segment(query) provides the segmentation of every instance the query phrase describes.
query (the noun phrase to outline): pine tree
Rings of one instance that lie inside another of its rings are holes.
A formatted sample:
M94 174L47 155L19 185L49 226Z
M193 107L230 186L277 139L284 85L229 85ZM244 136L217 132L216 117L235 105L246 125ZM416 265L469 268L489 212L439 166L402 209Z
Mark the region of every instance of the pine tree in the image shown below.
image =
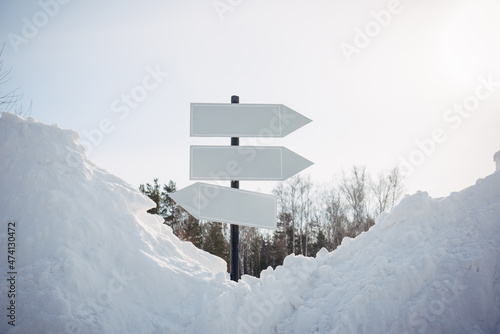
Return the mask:
M188 220L188 213L184 214L183 209L179 207L176 203L169 195L176 191L176 183L170 180L168 184L163 186L163 190L161 194L161 199L162 205L160 210L160 214L164 217L165 223L172 227L174 234L178 236L182 235L182 231L183 229L182 225L184 221Z
M327 240L326 236L321 228L320 228L316 237L316 240L311 250L311 256L315 256L319 250L324 247L328 249L327 246Z
M139 187L139 190L145 195L147 196L156 203L156 207L149 209L147 212L151 214L158 214L160 209L161 204L160 187L158 183L158 178L155 178L154 181L153 185L147 183L145 187L142 183Z
M283 264L284 259L289 253L286 246L286 231L279 228L274 232L271 247L271 260L269 264L274 268L278 266Z
M202 227L199 220L188 214L186 219L183 225L184 227L181 235L181 239L183 240L192 242L196 247L201 248L203 244L203 236Z
M260 262L259 266L258 275L257 277L261 277L260 276L261 271L266 269L270 266L272 266L272 238L271 234L266 236L262 236L261 239L261 247Z
M205 229L203 247L204 250L212 254L220 257L224 259L229 263L228 252L228 243L225 238L223 233L222 224L213 222L208 222L204 224Z

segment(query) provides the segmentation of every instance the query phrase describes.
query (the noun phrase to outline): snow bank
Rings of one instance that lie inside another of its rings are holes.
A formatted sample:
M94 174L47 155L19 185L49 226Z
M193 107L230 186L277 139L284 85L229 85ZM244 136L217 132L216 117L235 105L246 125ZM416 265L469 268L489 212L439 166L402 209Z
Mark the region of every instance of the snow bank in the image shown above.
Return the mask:
M94 165L86 157L75 132L5 113L0 120L0 219L4 227L0 232L0 247L6 252L8 222L16 222L16 327L9 326L4 315L0 321L0 332L17 333L394 333L500 333L500 171L477 181L476 185L444 198L432 199L424 191L405 198L391 213L381 216L370 230L354 239L346 238L338 249L330 253L323 249L313 258L287 256L283 266L263 271L260 279L244 276L237 284L228 280L225 262L199 250L190 244L179 241L159 219L146 213L153 203L126 183ZM6 280L7 264L4 259L0 264L4 276L0 285L2 309L6 310L8 285Z
M245 276L237 287L217 298L208 312L193 327L193 332L200 332L210 319L221 319L228 315L237 322L218 321L208 332L237 333L461 333L500 333L500 178L499 171L469 188L443 199L432 199L424 191L407 197L389 214L382 215L370 230L354 239L346 238L338 249L330 253L322 249L314 259L300 256L288 256L281 268L264 270L260 280Z
M7 222L16 222L16 327L9 326L4 315L0 321L0 332L19 333L126 333L181 332L200 311L204 300L215 298L218 290L208 287L219 273L225 281L226 264L223 260L197 249L190 243L179 241L158 217L145 212L155 204L122 180L97 167L85 157L84 149L76 144L78 133L37 122L32 118L25 120L5 112L0 119L0 220L3 226L0 232L0 243L4 256L7 251ZM3 278L1 288L2 311L6 309L8 288L6 284L7 260L5 255L1 264Z

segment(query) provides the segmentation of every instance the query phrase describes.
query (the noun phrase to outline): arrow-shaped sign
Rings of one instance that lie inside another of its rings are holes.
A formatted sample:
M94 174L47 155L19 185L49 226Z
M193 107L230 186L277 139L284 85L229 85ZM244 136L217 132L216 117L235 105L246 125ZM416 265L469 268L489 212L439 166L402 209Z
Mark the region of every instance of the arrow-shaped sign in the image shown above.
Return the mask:
M190 159L190 180L205 180L209 179L216 180L285 180L313 164L312 162L295 153L284 147L274 146L263 147L255 146L191 146Z
M197 219L208 220L216 222L223 222L240 225L272 229L276 229L277 205L277 201L275 196L242 190L224 187L197 182L170 195L172 199L176 202Z
M283 137L312 121L310 119L281 104L220 104L198 103L191 103L191 118L190 122L191 126L190 133L191 137Z

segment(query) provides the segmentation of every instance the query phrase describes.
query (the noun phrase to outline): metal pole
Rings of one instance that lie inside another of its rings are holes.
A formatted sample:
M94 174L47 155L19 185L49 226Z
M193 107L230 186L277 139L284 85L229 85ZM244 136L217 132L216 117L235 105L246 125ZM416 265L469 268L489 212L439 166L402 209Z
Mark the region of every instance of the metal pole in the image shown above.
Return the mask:
M230 278L234 281L238 281L240 277L239 270L239 225L230 224L230 229L230 271ZM239 137L231 137L231 146L239 146ZM231 188L239 189L239 180L231 180ZM239 104L239 96L231 96L231 103Z

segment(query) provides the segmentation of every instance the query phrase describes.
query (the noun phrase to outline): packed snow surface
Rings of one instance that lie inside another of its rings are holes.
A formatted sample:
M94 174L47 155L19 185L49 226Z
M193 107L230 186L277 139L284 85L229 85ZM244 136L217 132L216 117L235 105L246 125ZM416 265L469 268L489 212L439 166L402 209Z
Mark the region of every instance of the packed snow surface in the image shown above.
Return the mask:
M77 133L4 112L0 120L0 248L4 253L0 291L2 312L0 333L340 333L500 333L500 171L477 181L475 185L445 198L433 199L424 192L405 197L389 214L383 214L369 231L353 239L346 238L338 249L332 252L322 250L313 258L289 255L280 268L263 270L260 280L246 275L237 283L229 280L224 261L176 238L160 218L145 212L155 204L127 183L94 165L86 156ZM15 262L13 270L7 261L8 223L15 223ZM8 308L13 301L15 306L15 317Z

